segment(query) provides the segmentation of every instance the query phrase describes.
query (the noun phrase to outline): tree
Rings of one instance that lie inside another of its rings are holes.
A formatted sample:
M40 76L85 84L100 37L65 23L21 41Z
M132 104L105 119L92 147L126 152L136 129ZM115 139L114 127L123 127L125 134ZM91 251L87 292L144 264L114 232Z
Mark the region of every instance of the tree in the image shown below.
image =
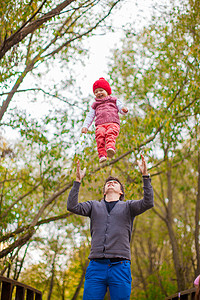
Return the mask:
M44 71L39 67L45 64L44 68L46 73L48 65L58 61L71 62L74 57L83 54L81 40L92 35L93 30L101 25L101 32L106 31L105 20L120 1L117 1L108 1L102 5L101 1L64 1L56 6L54 2L41 1L32 1L28 6L22 1L12 5L6 2L1 3L3 14L1 20L1 36L0 40L1 48L1 83L4 88L2 95L7 96L1 105L0 116L1 121L9 105L28 73L41 76ZM54 207L54 201L69 189L72 183L70 179L70 172L66 177L59 166L63 161L62 155L68 155L68 148L71 143L63 140L61 146L60 141L50 140L48 134L48 125L60 120L61 124L61 134L64 138L69 131L68 113L66 108L65 114L59 116L55 113L54 117L47 116L45 120L46 132L38 120L28 120L27 116L15 111L13 117L5 125L20 129L20 133L24 138L24 146L20 145L16 146L15 157L12 161L6 159L2 162L1 173L1 220L3 224L1 231L1 242L5 243L1 251L1 259L12 253L11 263L13 262L21 248L30 240L38 227L42 224L65 218L71 215L66 212L46 218L50 211L44 214L45 209L50 206ZM44 91L41 87L31 89L36 91L40 90L49 95L52 93ZM59 98L57 90L54 86L52 95ZM7 266L6 260L1 274L6 272ZM54 138L58 138L58 131L53 134ZM73 103L68 102L68 106L73 109ZM65 167L71 165L64 159ZM36 217L30 216L30 210ZM55 192L50 197L52 188ZM71 80L69 74L68 84ZM30 164L30 159L35 162ZM52 162L52 158L57 161ZM61 181L57 182L59 177Z
M133 101L133 114L130 118L132 123L126 125L126 131L130 132L136 147L142 144L141 140L155 133L154 141L144 150L151 156L152 170L157 169L156 173L160 174L161 182L166 175L165 181L161 183L160 196L157 192L158 199L162 203L155 202L159 206L154 210L165 223L167 227L172 249L174 266L179 290L186 288L184 261L182 254L182 244L176 232L177 228L175 224L175 211L179 206L174 203L174 192L177 182L172 174L177 174L177 166L192 157L196 149L195 143L199 144L199 140L193 138L196 134L196 128L199 128L199 90L196 85L199 80L199 54L197 50L199 42L197 30L200 12L194 1L188 2L180 2L180 6L172 6L172 10L168 13L155 18L154 22L140 34L135 37L133 30L127 31L123 44L122 49L114 50L114 63L111 67L110 75L116 85L116 91L120 94L125 95L127 102ZM126 146L126 139L131 139L125 132L121 143ZM196 250L198 255L199 243L196 234ZM199 227L196 222L194 226L196 233ZM182 152L177 155L181 147ZM193 185L197 185L193 179ZM198 212L195 217L198 219ZM199 202L197 198L197 207ZM193 259L193 253L190 258Z
M86 141L78 137L77 132L84 116L84 111L81 117L76 115L74 106L70 106L70 112L56 110L38 122L20 112L16 112L8 124L21 133L20 143L16 146L15 157L11 160L8 156L2 160L1 173L1 192L3 221L2 238L4 249L0 253L5 262L2 270L7 270L8 262L14 269L14 260L22 247L39 234L43 224L55 224L61 220L64 228L71 228L73 234L79 233L84 245L88 237L88 222L83 218L72 216L66 212L66 203L67 193L73 182L77 157L87 169L87 174L83 182L79 201L90 199L101 199L104 180L107 175L118 176L125 185L126 199L137 199L141 197L141 177L134 166L142 150L147 158L155 192L155 207L152 213L138 219L134 224L132 246L133 256L132 271L134 284L133 297L155 299L155 292L160 299L176 290L191 286L194 274L198 271L199 259L199 162L197 152L199 148L199 54L197 50L199 44L198 25L199 11L198 6L191 1L178 6L171 5L171 10L161 16L156 16L149 27L134 35L134 29L125 32L122 48L114 50L110 68L110 72L115 92L124 97L129 109L129 116L122 119L121 131L117 143L117 155L102 168L99 167L94 138L93 127ZM64 295L66 287L62 280L65 275L54 281ZM79 264L77 257L73 265Z
M36 0L27 5L22 0L12 5L5 2L1 4L1 8L4 13L1 19L0 53L1 65L1 78L2 87L4 91L1 95L7 95L1 106L0 113L0 121L7 110L9 104L18 90L28 73L35 72L41 73L41 65L53 63L57 58L61 58L69 62L76 52L78 59L78 53L82 53L81 41L84 37L88 37L111 13L113 9L120 1L106 1L105 5L101 5L101 1L78 1L66 0L56 6L54 1L47 2L46 0L42 2ZM9 92L5 92L5 88L9 89ZM57 92L54 91L54 95L58 96ZM39 91L44 91L40 86Z
M7 51L8 51L15 46L21 41L29 34L33 32L54 17L59 15L63 9L70 5L70 4L75 1L71 0L65 1L57 6L53 9L41 17L38 16L46 2L46 0L41 3L40 7L37 8L38 3L37 2L31 5L27 6L23 3L20 3L20 8L16 5L13 7L12 5L12 12L16 13L16 9L21 15L23 14L23 18L22 20L18 17L21 24L17 24L16 32L12 32L13 29L10 23L5 21L7 16L6 14L2 17L3 29L1 36L0 55L0 59L3 58ZM2 11L8 10L7 3L3 2L2 5ZM31 14L28 20L25 19ZM9 6L9 11L11 8ZM34 19L37 17L36 21ZM14 15L11 16L14 18ZM25 15L24 13L25 9Z
M42 249L44 255L41 255L40 260L40 264L32 262L21 274L20 279L22 282L26 282L31 285L38 289L42 290L44 298L49 299L75 299L81 299L83 292L83 286L84 278L87 266L89 261L86 256L88 255L88 249L87 245L82 244L79 248L71 243L70 251L66 245L66 241L70 239L68 234L65 238L58 235L58 240L44 241L43 240L44 244L40 243L40 246L37 242L39 249ZM41 281L38 280L39 276L41 276ZM59 234L64 231L60 230Z

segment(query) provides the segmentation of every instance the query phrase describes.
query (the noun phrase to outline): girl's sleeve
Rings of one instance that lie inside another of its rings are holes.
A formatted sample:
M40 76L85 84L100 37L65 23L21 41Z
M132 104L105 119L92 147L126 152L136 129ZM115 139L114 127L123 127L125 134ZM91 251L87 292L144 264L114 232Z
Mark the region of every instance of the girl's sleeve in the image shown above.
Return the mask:
M117 99L116 104L117 107L119 112L124 115L128 114L126 112L125 114L122 110L122 109L124 106L124 105L121 100Z
M92 123L95 117L95 110L91 107L87 115L86 116L85 120L82 127L86 127L88 129Z

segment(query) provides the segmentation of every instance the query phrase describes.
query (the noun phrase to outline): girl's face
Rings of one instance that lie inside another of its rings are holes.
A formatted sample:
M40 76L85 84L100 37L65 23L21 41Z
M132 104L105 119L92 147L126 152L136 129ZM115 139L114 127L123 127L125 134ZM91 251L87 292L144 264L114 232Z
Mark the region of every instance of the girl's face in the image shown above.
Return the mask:
M96 90L95 88L94 94L97 99L102 99L108 96L108 95L107 91L102 88L97 88Z

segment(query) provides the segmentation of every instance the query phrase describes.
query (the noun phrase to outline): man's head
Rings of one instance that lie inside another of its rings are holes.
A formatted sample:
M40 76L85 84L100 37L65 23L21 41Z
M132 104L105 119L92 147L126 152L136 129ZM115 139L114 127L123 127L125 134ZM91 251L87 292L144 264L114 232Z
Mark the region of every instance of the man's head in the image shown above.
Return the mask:
M114 187L117 192L119 189L120 195L119 200L124 200L124 189L122 184L119 180L119 179L115 177L109 176L106 180L104 184L103 190L104 198L105 200L106 193L109 187L111 187L111 184L113 184L113 189Z

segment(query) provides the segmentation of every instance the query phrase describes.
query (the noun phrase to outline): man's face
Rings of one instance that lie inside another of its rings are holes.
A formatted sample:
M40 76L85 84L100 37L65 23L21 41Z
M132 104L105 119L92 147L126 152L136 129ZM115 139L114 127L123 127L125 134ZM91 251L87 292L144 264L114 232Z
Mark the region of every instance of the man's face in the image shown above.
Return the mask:
M105 184L104 193L105 196L108 192L112 191L119 194L119 196L123 194L121 190L121 187L119 182L115 180L110 180L112 181L109 181Z

